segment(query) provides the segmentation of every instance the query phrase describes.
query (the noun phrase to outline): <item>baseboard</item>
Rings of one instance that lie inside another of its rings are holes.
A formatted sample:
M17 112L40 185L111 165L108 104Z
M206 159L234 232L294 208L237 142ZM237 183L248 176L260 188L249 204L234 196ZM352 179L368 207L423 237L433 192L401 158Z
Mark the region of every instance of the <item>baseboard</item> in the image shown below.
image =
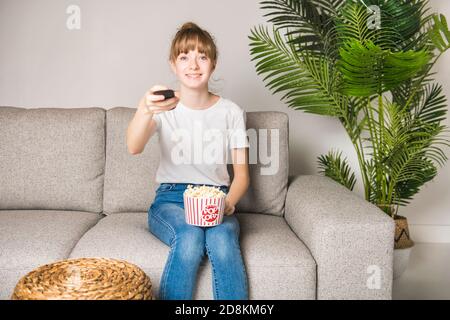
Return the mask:
M450 225L431 225L413 224L409 224L411 238L414 242L421 243L450 243Z

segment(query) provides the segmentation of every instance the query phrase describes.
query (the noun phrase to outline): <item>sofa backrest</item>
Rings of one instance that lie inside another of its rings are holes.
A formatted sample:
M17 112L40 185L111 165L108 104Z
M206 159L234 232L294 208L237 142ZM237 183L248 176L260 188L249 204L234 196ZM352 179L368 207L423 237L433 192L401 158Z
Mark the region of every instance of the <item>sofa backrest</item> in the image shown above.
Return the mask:
M246 127L250 141L249 158L250 186L246 193L239 202L236 208L237 212L260 213L270 214L280 216L284 215L284 206L287 193L289 169L289 119L287 114L282 112L270 111L260 112L246 112L247 116ZM232 165L228 165L228 170L231 180L233 177Z
M156 171L159 163L159 145L157 141L157 135L152 137L147 144L143 152L138 155L132 155L127 151L126 136L127 128L137 109L121 107L117 107L107 111L106 122L106 156L104 195L104 213L107 214L125 212L144 212L148 210L154 198L157 184L155 180Z
M35 109L30 109L11 107L0 107L0 209L37 209L72 210L94 212L102 212L103 185L105 157L105 119L106 111L100 108L76 109L43 108Z
M126 142L126 130L137 109L120 107L107 110L99 108L82 108L74 109L46 108L30 109L10 107L0 107L0 209L38 209L73 210L110 213L127 212L146 212L153 201L158 184L154 181L159 162L159 134L152 137L141 155L132 155L128 153ZM261 213L283 215L288 181L288 117L284 112L246 112L247 130L250 142L250 174L251 184L247 192L237 205L236 212ZM228 164L228 172L233 180L232 164Z
M155 134L149 141L142 153L138 155L128 154L126 142L126 131L129 123L133 117L136 109L120 107L107 110L106 123L106 160L103 210L105 214L124 212L140 212L147 211L154 198L156 189L158 185L155 181L156 172L159 162L160 155L159 146L159 135ZM250 156L250 174L251 184L247 192L238 204L236 210L238 212L248 212L272 214L281 216L284 212L284 204L287 191L289 158L288 153L288 116L281 112L247 112L246 117L250 143L250 152L254 157ZM228 170L231 180L233 177L232 164L228 164ZM267 153L275 159L272 163L267 163ZM275 143L271 143L273 138ZM266 149L266 140L268 144Z

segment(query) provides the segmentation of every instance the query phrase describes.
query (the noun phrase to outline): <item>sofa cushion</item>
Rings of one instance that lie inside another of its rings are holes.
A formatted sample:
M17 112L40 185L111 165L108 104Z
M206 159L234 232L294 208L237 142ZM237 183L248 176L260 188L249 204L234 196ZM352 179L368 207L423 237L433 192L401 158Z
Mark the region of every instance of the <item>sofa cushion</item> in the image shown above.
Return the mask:
M6 107L0 107L0 209L43 209L87 211L101 213L102 207L104 163L105 162L104 141L105 110L100 108L74 109L48 108L29 109Z
M241 234L241 246L248 274L251 299L315 299L316 265L309 251L290 229L283 218L270 215L245 213L236 215L240 222ZM69 258L92 257L106 257L126 260L137 265L143 269L152 280L154 293L158 293L159 283L169 251L168 247L148 231L147 213L122 213L107 216L85 234L77 244ZM197 290L194 299L212 299L211 274L211 268L209 260L205 258L199 270Z
M136 109L119 107L107 110L106 123L106 160L105 171L104 202L103 206L105 214L121 212L138 212L147 211L155 195L156 185L155 177L157 168L159 163L159 152L158 133L150 139L142 153L138 155L131 155L128 151L126 141L126 133L129 122L132 120Z
M8 299L20 278L39 266L67 258L75 245L85 232L95 225L102 216L101 214L73 211L13 210L1 210L0 216L0 299Z
M126 133L128 125L137 109L120 107L107 110L106 166L105 171L104 210L105 214L123 212L144 212L148 210L154 198L157 185L155 178L160 159L159 140L158 133L151 137L143 152L138 155L132 155L128 153L126 142ZM250 143L250 165L249 165L251 184L247 192L236 206L236 212L266 213L283 216L288 179L288 118L285 113L277 112L247 112L246 117ZM233 178L232 164L228 164L227 168L231 179ZM272 159L271 163L266 163L267 151ZM272 136L275 142L272 146Z
M249 160L250 186L245 194L240 200L236 206L236 211L241 212L262 213L280 216L284 215L284 207L287 191L289 168L289 136L288 127L289 123L287 114L282 112L268 111L270 112L248 112L246 125L250 143ZM230 179L233 179L233 174L232 165L228 164L228 171L230 175Z

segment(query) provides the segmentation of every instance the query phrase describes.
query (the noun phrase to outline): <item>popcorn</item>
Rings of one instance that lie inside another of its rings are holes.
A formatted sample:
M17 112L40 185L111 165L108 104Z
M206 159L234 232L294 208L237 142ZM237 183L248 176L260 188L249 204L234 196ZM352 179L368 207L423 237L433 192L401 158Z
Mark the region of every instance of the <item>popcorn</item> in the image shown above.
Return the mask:
M226 193L223 192L219 187L201 186L196 186L188 185L183 195L185 212L185 219L187 224L205 227L210 227L222 223L224 214Z
M192 185L188 185L186 191L185 189L185 194L190 197L197 198L219 198L224 197L227 195L218 187L213 187L202 185L204 186L197 186L193 187Z

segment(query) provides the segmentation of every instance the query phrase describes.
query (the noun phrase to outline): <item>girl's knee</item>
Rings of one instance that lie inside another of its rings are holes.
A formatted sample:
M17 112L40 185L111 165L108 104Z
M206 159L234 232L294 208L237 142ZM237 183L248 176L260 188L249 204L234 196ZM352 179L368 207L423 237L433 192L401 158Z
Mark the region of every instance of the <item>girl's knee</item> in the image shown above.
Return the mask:
M204 232L201 228L193 227L191 228L187 228L178 234L175 239L173 245L180 254L180 257L184 260L189 260L193 262L197 262L199 260L204 256L205 250L205 237Z
M218 259L225 261L233 257L240 252L239 237L239 232L235 224L231 223L226 223L214 227L207 232L205 240L205 245L208 249L208 253Z
M225 239L223 240L227 241L238 238L239 234L239 224L236 218L234 217L224 217L224 221L220 224L214 227L207 231L207 237L211 238L215 238L216 240L221 239Z

